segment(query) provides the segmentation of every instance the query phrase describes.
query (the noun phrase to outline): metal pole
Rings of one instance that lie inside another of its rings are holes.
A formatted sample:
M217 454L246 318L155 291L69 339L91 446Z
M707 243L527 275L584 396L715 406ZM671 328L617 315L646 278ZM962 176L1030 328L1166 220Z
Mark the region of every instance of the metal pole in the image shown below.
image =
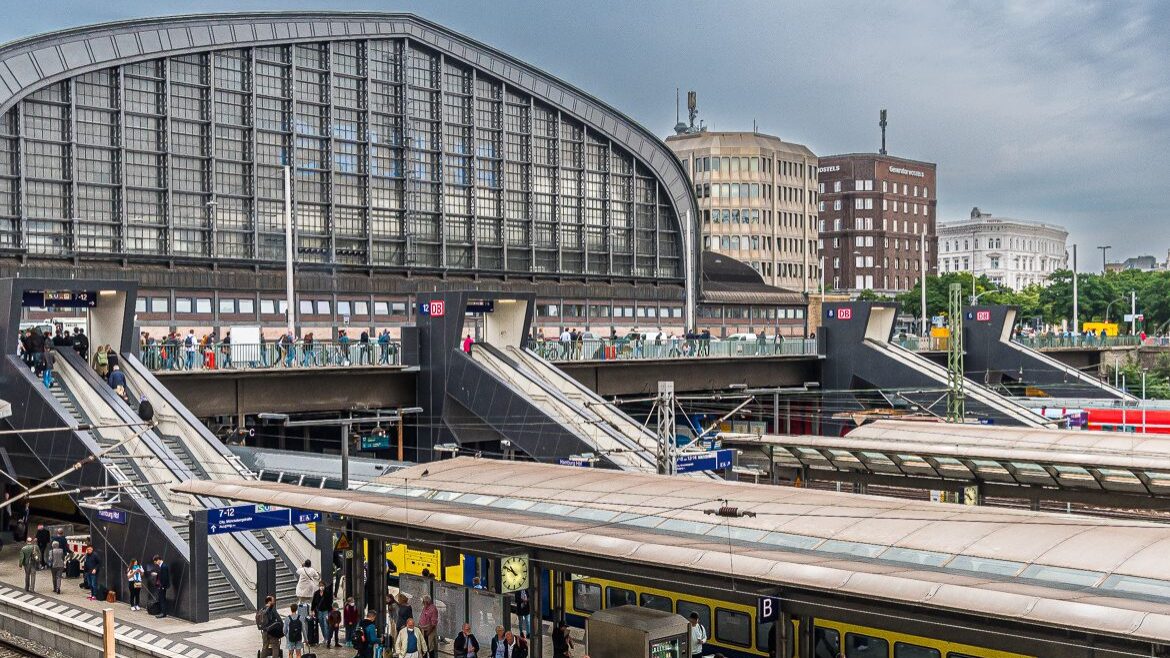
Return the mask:
M349 489L349 438L350 426L347 422L340 425L341 429L341 483L343 491Z
M927 334L926 286L926 275L927 277L925 252L926 240L926 236L924 232L921 237L920 255L921 261L920 290L920 307L921 324L920 333L924 338Z
M1142 392L1141 396L1142 400L1142 434L1147 433L1146 402L1146 371L1142 370Z
M1136 292L1131 289L1130 301L1131 299L1131 336L1135 336L1137 332L1136 331Z
M1072 247L1072 274L1073 296L1073 335L1078 336L1080 331L1079 314L1079 302L1078 283L1077 260L1077 246L1075 243Z
M287 328L289 333L295 335L294 308L293 233L291 174L291 168L287 164L283 168L284 195L286 280Z
M404 461L404 422L403 413L400 408L398 411L397 442L397 457L398 461Z

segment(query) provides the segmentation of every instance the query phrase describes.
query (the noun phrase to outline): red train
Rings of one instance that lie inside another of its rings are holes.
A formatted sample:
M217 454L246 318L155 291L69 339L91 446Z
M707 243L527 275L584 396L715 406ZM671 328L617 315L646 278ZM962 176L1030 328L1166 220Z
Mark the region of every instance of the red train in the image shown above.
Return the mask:
M1045 418L1058 419L1068 419L1070 427L1088 430L1159 434L1170 434L1170 409L1151 409L1129 408L1125 409L1111 408L1067 408L1047 407L1039 410Z

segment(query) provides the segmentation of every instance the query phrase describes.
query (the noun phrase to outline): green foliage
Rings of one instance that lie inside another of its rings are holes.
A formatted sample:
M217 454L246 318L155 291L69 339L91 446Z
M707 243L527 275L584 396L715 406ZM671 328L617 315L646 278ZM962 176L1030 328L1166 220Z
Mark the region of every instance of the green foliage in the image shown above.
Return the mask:
M1170 323L1170 272L1125 271L1105 274L1081 274L1078 279L1079 317L1081 322L1104 321L1108 312L1108 320L1123 325L1122 332L1128 332L1128 326L1122 320L1130 311L1129 292L1136 292L1138 313L1145 314L1144 327L1140 322L1137 328L1151 334L1165 332ZM1051 275L1047 286L1033 285L1019 292L1005 291L988 292L978 297L981 303L1014 305L1019 308L1018 318L1023 322L1039 316L1045 323L1058 324L1063 320L1072 321L1072 273L1068 270L1060 270ZM964 303L969 302L972 286L972 275L959 272L926 277L928 316L945 315L949 302L948 292L951 282L963 285ZM896 297L904 313L915 316L920 314L920 290L916 285L913 290L901 294ZM995 286L983 275L974 281L975 294L996 290Z
M1157 399L1161 400L1170 399L1170 361L1163 357L1155 367L1150 369L1146 373L1146 398L1151 399ZM1125 379L1126 387L1130 393L1140 396L1142 391L1141 385L1142 375L1142 370L1137 364L1129 363L1121 366L1119 374L1116 368L1109 368L1108 377L1110 382L1114 381L1115 375L1120 374Z

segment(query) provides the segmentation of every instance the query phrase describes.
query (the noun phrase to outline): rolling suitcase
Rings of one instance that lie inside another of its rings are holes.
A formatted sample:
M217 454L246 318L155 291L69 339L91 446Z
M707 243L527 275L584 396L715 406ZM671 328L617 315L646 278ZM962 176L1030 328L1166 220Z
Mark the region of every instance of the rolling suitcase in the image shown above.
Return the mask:
M316 620L312 619L306 619L306 643L311 646L319 645L320 641L320 627Z
M71 559L66 561L65 574L66 578L79 578L81 574L80 563L77 559Z

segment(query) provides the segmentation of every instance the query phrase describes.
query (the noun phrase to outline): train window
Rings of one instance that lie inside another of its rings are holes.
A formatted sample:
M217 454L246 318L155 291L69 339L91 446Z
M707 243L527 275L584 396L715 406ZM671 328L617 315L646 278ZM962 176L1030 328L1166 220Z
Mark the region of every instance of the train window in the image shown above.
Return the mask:
M936 649L921 646L902 642L896 642L894 649L894 658L941 658L941 652Z
M768 622L764 623L758 623L756 629L756 635L757 649L766 653L771 649L773 637L775 633L775 622Z
M601 586L593 583L578 581L573 583L573 607L578 611L587 613L591 613L601 609Z
M813 648L813 658L840 658L840 636L838 631L831 629L818 627L814 629Z
M640 606L670 613L673 608L673 602L669 597L645 593L640 595Z
M711 619L710 608L705 605L679 599L676 604L676 613L689 620L692 612L697 614L699 623L707 629L711 629Z
M716 640L730 644L741 646L751 646L752 641L751 634L751 619L749 615L744 613L717 608L715 612L715 627L714 636Z
M615 587L606 587L606 608L616 607L624 605L636 605L636 598L635 593L631 590Z
M889 658L889 643L884 639L856 633L846 633L845 640L845 658Z

